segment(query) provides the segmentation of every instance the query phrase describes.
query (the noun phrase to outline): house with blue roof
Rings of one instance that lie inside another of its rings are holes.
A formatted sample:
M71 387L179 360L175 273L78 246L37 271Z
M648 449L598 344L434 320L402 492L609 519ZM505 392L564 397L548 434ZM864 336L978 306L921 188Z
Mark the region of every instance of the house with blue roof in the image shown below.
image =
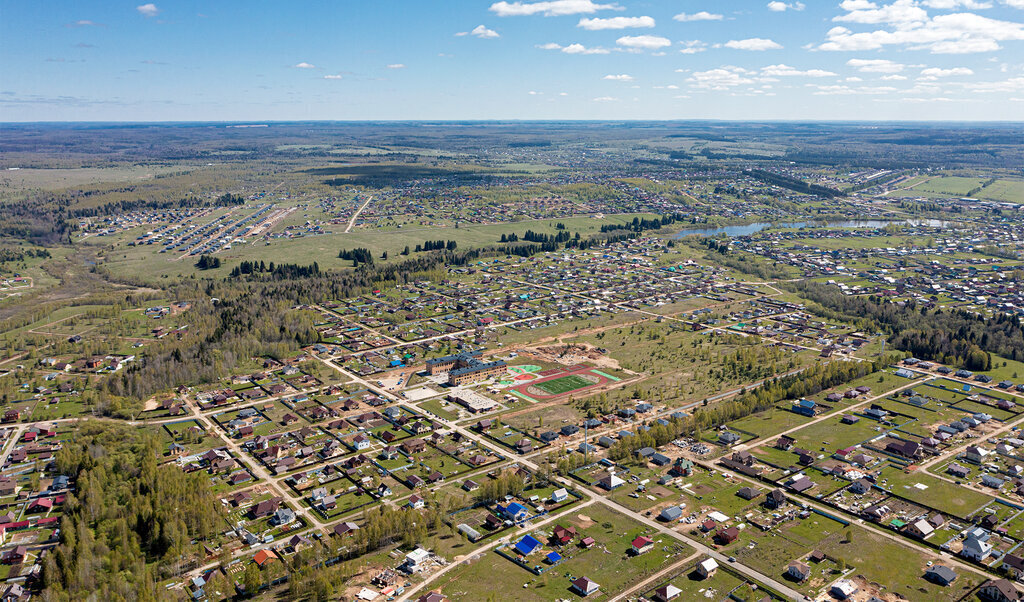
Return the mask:
M802 398L791 407L792 411L799 414L812 417L816 415L817 411L817 405L815 401Z
M500 506L497 507L498 511L509 519L517 522L523 520L528 517L528 512L526 508L517 502L513 502L504 507Z
M552 565L556 564L562 560L562 556L558 553L553 551L546 555L546 559L548 563Z
M541 544L538 540L529 535L525 535L514 547L516 552L524 556L528 556L539 548Z

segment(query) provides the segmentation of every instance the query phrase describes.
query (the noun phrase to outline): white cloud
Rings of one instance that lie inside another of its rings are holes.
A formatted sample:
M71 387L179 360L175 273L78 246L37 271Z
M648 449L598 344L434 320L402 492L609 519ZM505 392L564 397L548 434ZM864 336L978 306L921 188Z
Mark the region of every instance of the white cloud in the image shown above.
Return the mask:
M634 78L630 75L626 74L610 74L603 77L602 80L618 81L622 81L626 82L633 81Z
M401 63L393 63L395 64L390 64L386 65L387 70L388 69L403 69L407 66L406 65Z
M767 6L770 11L777 12L783 12L787 10L802 11L806 6L801 2L785 3L777 0L775 1L769 2Z
M683 22L702 21L721 20L724 18L722 14L716 14L705 11L701 11L692 14L680 13L673 16L673 20Z
M783 64L765 66L761 70L762 75L773 77L795 76L812 77L825 77L836 76L837 74L829 71L817 69L802 70Z
M101 24L90 20L78 20L74 22L66 24L65 27L74 28L81 27L85 27L102 26Z
M1024 77L1015 77L1007 80L992 82L977 82L961 83L962 87L971 91L983 93L998 93L1024 91Z
M976 0L923 0L923 4L929 8L949 10L953 9L962 8L975 10L992 8L991 2L980 2Z
M301 62L299 63L298 63L293 66L294 68L307 69L311 69L315 68L315 65L305 62Z
M853 88L845 85L820 85L808 84L809 87L816 89L813 95L886 95L897 91L897 89L889 86L877 86L873 87L865 86Z
M741 40L730 40L724 44L725 47L733 49L753 51L762 51L782 48L782 46L772 40L763 38L749 38Z
M582 18L576 26L590 31L602 30L611 30L631 28L648 28L655 27L655 20L649 16L641 16L637 17L622 17L600 18Z
M897 0L891 4L878 7L862 8L851 10L845 15L836 16L832 20L838 22L847 22L865 24L876 24L883 23L896 25L904 27L910 24L918 24L926 22L928 18L927 12L918 5L916 0Z
M1024 9L1024 0L1003 0L1003 3L1009 6L1020 9Z
M856 76L852 76L844 79L844 81L849 82L861 82L864 80L861 78Z
M544 50L559 50L564 53L569 54L595 55L602 54L610 54L610 50L598 47L588 48L581 44L575 43L564 46L553 42L535 46Z
M955 76L967 76L975 74L971 69L962 67L956 67L948 69L936 68L927 68L921 71L921 76L924 78L935 78Z
M333 80L339 80L343 79L343 75L334 75L330 74L324 76L324 79Z
M880 79L886 81L901 81L909 79L905 76L896 74L886 75L881 77Z
M826 32L827 41L816 47L820 50L836 51L876 50L891 45L902 45L914 50L926 49L936 54L959 54L994 51L1000 49L1000 41L1024 40L1024 24L993 19L967 12L938 15L932 18L912 0L898 0L893 4L876 9L854 11L835 19L863 23L884 23L891 28L856 33L845 27L837 26Z
M679 52L683 54L696 54L705 51L707 44L699 40L692 40L688 41L683 41L679 42L684 46Z
M650 35L641 35L637 36L624 36L617 39L615 44L629 48L642 49L646 49L653 50L669 46L673 43L669 39L662 37Z
M749 76L751 72L739 67L722 67L705 71L696 71L688 80L696 88L716 91L727 90L736 86L757 83Z
M497 31L492 30L481 24L467 32L459 32L455 34L456 37L460 37L470 35L483 39L490 39L499 38L500 36Z
M845 0L839 4L841 9L847 11L864 10L878 8L875 3L868 0Z
M599 4L589 0L549 0L536 2L526 2L516 1L512 2L502 1L492 4L489 9L499 16L526 16L540 14L544 16L559 16L579 14L592 14L600 10L623 10L620 6L614 3L606 4Z
M597 97L593 99L593 101L598 102L612 102L620 100L617 97L603 96L601 97Z
M599 54L609 54L609 50L603 48L595 47L588 48L581 44L577 43L573 43L561 49L562 53L573 54L582 54L586 55Z
M148 3L137 6L136 9L139 13L146 17L153 17L159 14L160 10L154 3Z
M902 71L906 66L887 59L849 59L846 64L856 69L861 72L876 73L897 73Z
M533 96L542 95L543 93L531 90L526 94Z

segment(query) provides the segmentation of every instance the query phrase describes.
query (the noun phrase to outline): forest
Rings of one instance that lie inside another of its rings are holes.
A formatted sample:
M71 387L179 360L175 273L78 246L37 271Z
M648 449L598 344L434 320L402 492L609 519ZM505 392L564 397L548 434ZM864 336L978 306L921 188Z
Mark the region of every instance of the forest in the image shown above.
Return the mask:
M193 567L202 557L202 542L227 526L219 503L210 492L208 480L197 474L187 474L173 466L158 467L158 446L154 438L141 430L119 425L82 423L75 437L66 443L56 456L57 471L76 479L76 492L67 494L60 526L60 544L45 559L43 571L43 598L47 600L81 600L86 598L108 600L156 599L156 582Z
M889 342L893 348L903 350L918 358L940 362L975 370L989 370L992 362L990 354L994 353L1015 360L1024 359L1024 328L1020 317L1001 313L988 317L974 312L957 309L930 308L926 305L912 301L897 303L875 296L856 296L844 295L836 288L809 282L791 283L790 287L817 305L816 311L827 317L853 322L870 331L880 330L889 334Z

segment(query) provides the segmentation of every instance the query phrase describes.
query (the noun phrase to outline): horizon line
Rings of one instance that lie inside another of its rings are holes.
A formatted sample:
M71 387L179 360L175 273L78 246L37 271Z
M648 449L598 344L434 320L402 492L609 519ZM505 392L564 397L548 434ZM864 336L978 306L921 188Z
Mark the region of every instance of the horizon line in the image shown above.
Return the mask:
M969 119L951 120L911 119L887 120L848 119L800 119L772 118L747 120L716 118L649 119L624 118L620 119L551 119L489 118L485 119L282 119L224 120L158 120L144 121L126 120L122 121L100 120L0 121L0 127L32 125L164 125L206 124L215 125L242 125L257 126L275 124L310 123L367 124L476 124L499 123L712 123L803 123L826 124L1015 124L1024 125L1024 120L975 120Z

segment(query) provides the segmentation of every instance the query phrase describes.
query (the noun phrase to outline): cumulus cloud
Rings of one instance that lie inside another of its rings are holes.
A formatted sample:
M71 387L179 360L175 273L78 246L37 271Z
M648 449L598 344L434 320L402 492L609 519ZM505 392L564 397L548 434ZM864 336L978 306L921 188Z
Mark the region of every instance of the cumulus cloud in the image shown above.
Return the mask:
M497 31L491 30L482 24L469 31L459 32L454 35L458 37L471 35L483 39L490 39L499 38L500 36Z
M137 6L136 9L139 13L146 17L154 17L159 14L160 10L154 3L148 3Z
M876 50L889 46L905 46L914 50L925 49L937 54L960 54L995 51L1001 48L999 41L1024 40L1024 24L988 18L977 14L966 12L943 14L931 17L913 0L898 0L892 4L873 8L861 8L833 18L837 21L867 24L884 24L886 28L856 33L843 26L834 27L827 32L825 42L816 47L820 50L838 51Z
M761 73L766 76L775 77L795 76L812 77L825 77L836 76L837 74L829 71L818 69L801 70L784 64L778 64L776 65L770 65L762 68Z
M655 20L649 16L641 16L637 17L622 17L600 18L582 18L576 26L584 29L593 31L600 30L611 30L631 28L650 28L655 26Z
M883 23L903 26L922 23L928 20L927 12L918 5L916 0L897 0L891 4L880 6L871 5L849 10L847 14L834 17L832 21L866 24L878 24Z
M750 38L739 40L730 40L723 45L728 48L741 50L754 51L761 51L784 48L781 45L770 39L760 38Z
M403 69L407 66L406 65L401 63L395 63L386 65L387 70L388 69Z
M839 4L841 9L847 11L864 10L878 8L875 3L868 0L845 0Z
M578 43L574 43L564 46L554 42L538 45L535 47L545 50L558 50L567 54L577 54L588 55L609 54L610 50L599 47L592 47L588 48L583 45Z
M887 59L849 59L846 64L862 72L875 73L900 73L906 66Z
M699 40L692 40L688 41L683 41L679 42L684 46L679 52L683 54L696 54L706 50L707 44Z
M816 90L812 95L886 95L897 91L896 88L888 86L870 86L852 87L844 85L824 85L806 84L810 87Z
M749 76L753 73L743 68L726 66L705 71L694 72L688 80L695 88L716 91L726 90L741 85L752 84L756 81Z
M933 79L942 77L959 76L967 76L975 74L971 69L963 67L956 67L954 68L945 69L939 68L927 68L921 71L922 78L929 79Z
M626 74L610 74L603 77L602 79L606 80L615 81L621 81L626 82L633 81L634 78L630 75Z
M77 21L70 23L65 24L65 27L73 28L84 27L102 27L103 25L90 20L77 20Z
M294 68L307 69L312 69L316 66L307 62L301 62L299 63L298 63L293 66Z
M786 3L779 1L771 1L767 6L770 11L777 12L783 12L787 10L802 11L806 6L801 2Z
M502 17L511 16L527 16L539 14L546 16L561 16L579 14L592 14L601 10L623 10L620 6L614 3L602 4L595 3L591 0L549 0L540 2L503 1L497 2L491 5L489 10Z
M324 76L324 79L331 80L339 80L343 79L343 76L339 74L329 74Z
M692 14L680 13L673 16L673 20L683 22L702 21L721 20L724 18L722 14L716 14L705 11L701 11Z
M624 47L636 49L644 49L653 50L671 46L671 41L664 37L649 35L642 35L638 36L624 36L617 39L616 44Z
M598 102L612 102L620 100L617 97L603 96L601 97L597 97L593 99L593 101Z
M923 0L923 4L930 8L948 10L962 8L974 10L987 9L992 7L991 2L980 2L976 0Z

